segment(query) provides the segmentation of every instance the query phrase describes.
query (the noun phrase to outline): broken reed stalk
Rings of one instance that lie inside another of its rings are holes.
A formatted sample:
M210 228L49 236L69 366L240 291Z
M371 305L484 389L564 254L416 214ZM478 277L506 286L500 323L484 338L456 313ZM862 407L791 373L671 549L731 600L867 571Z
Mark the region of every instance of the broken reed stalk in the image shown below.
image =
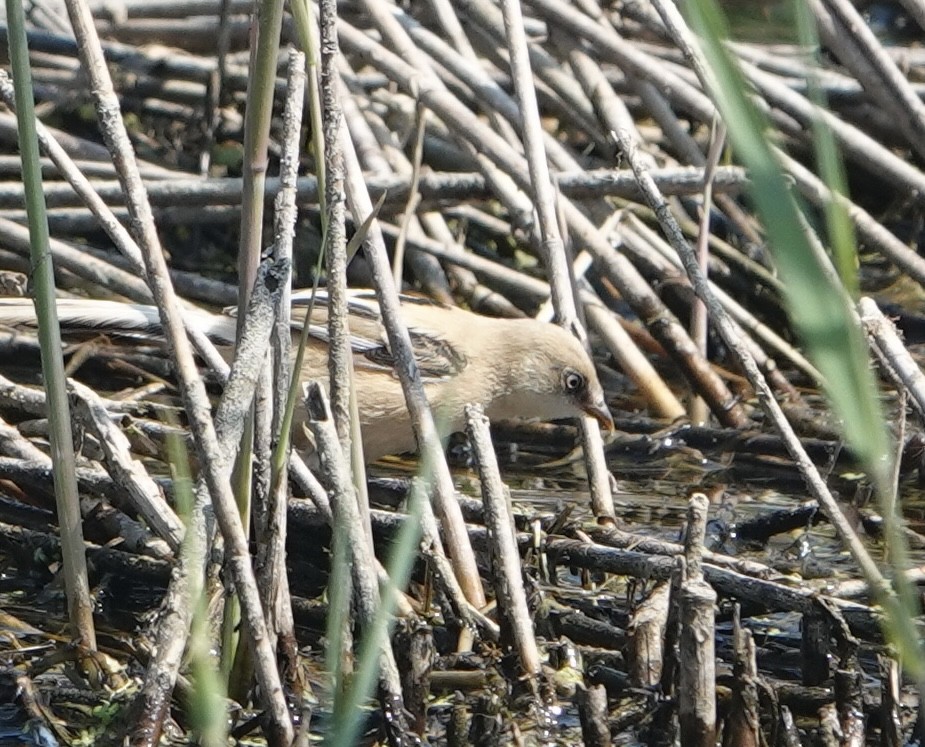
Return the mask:
M759 674L756 656L756 648L752 632L741 625L740 606L736 604L733 612L734 678L732 700L729 713L724 722L724 732L728 731L732 743L745 747L751 746L756 747L761 744L759 686Z
M291 449L290 432L285 416L289 388L292 378L292 340L290 303L292 278L293 242L297 217L295 183L298 172L300 139L305 82L304 55L291 51L287 71L287 92L283 118L284 122L283 150L280 168L281 189L274 202L273 261L289 267L289 272L282 278L278 313L271 335L271 356L268 360L266 399L271 411L268 433L270 441L265 449L257 443L257 451L268 453L268 498L264 514L256 502L254 520L258 549L255 564L265 612L271 633L277 635L281 655L287 659L290 669L296 665L296 644L285 552L287 536L287 503L290 492L288 476Z
M716 740L716 707L715 632L714 609L718 595L711 585L704 580L702 568L702 554L709 502L705 495L697 493L690 498L684 560L678 567L681 579L678 595L679 655L677 694L681 744L690 747L714 747Z
M86 386L72 380L68 383L73 396L76 416L81 423L95 434L102 449L109 474L124 490L130 504L140 514L155 533L166 541L174 552L178 551L185 532L185 527L169 504L165 501L160 489L150 476L142 463L131 455L130 445L126 436L113 422L98 395Z
M481 407L469 405L466 409L467 430L477 462L487 529L491 542L492 576L496 602L500 608L502 642L506 641L516 650L522 671L533 687L537 686L536 679L540 672L541 660L535 637L532 619L523 582L520 556L506 487L502 481L486 418Z
M628 668L630 679L636 687L654 687L661 681L663 668L665 631L667 626L671 584L664 580L656 583L634 610L627 628L630 643Z

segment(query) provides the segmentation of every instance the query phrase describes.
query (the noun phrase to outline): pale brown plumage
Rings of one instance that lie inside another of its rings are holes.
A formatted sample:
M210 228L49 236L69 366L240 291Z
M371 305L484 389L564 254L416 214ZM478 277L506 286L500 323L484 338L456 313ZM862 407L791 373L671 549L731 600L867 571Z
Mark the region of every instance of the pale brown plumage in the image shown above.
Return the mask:
M528 319L515 320L484 317L461 309L439 306L420 299L404 298L402 306L403 319L408 326L425 390L440 429L446 433L464 429L464 407L471 402L481 404L490 419L524 418L550 420L590 414L608 428L613 425L593 363L577 340L560 327ZM372 461L388 454L414 450L416 446L400 384L393 371L386 336L371 292L354 292L351 297L350 332L354 357L355 381L366 461ZM62 324L116 331L154 330L158 325L157 309L137 305L85 300L61 300L58 313ZM327 379L325 310L322 304L313 313L308 347L301 376L302 382ZM0 299L0 324L13 325L34 322L31 301L19 299ZM218 341L232 341L236 322L227 316L196 312L203 330ZM304 324L305 310L297 293L293 307L293 326ZM300 419L296 434L298 442L303 423Z

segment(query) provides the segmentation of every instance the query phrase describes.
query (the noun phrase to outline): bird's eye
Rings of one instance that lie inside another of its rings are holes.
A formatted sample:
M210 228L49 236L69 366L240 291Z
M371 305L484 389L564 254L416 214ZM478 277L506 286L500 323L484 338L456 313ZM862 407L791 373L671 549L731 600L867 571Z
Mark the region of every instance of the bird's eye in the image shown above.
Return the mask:
M563 383L566 391L572 393L580 391L585 387L585 379L583 375L573 370L565 370L563 377Z

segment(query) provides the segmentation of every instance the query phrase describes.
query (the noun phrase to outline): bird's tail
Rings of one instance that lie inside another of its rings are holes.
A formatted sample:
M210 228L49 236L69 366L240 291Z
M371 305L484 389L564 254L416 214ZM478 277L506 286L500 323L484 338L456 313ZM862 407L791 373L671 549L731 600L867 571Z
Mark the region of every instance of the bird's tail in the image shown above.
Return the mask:
M56 304L59 323L64 329L81 330L97 330L104 333L149 336L157 335L163 332L157 308L153 306L112 301L84 299L58 299ZM216 342L232 343L235 336L235 321L225 316L210 313L201 309L188 307L184 309L184 318ZM0 325L11 327L36 327L37 319L32 300L23 298L0 298Z

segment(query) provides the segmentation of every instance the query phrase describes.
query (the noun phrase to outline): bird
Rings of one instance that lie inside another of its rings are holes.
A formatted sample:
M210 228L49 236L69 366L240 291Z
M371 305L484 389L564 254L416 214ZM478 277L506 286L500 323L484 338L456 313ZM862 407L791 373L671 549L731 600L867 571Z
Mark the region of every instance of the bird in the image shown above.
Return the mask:
M614 423L591 358L577 338L560 326L535 320L486 317L458 307L442 305L420 296L402 295L400 309L411 339L414 355L435 420L445 435L465 429L465 406L479 403L489 419L555 420L589 415L609 431ZM365 462L371 463L387 455L414 451L417 447L400 383L393 369L393 357L373 290L355 289L349 292L348 313L349 341L353 356L354 376ZM56 302L61 327L97 330L110 334L153 334L161 329L157 307L124 302L67 298ZM311 380L328 381L326 293L319 291L313 309L299 385ZM187 316L218 345L226 347L228 358L235 338L236 321L231 313L215 314L196 307ZM0 324L14 327L35 324L35 314L30 299L0 299ZM294 334L304 325L310 292L300 291L292 295L292 323ZM304 437L306 412L301 408L294 422L293 442L306 449L310 440Z

